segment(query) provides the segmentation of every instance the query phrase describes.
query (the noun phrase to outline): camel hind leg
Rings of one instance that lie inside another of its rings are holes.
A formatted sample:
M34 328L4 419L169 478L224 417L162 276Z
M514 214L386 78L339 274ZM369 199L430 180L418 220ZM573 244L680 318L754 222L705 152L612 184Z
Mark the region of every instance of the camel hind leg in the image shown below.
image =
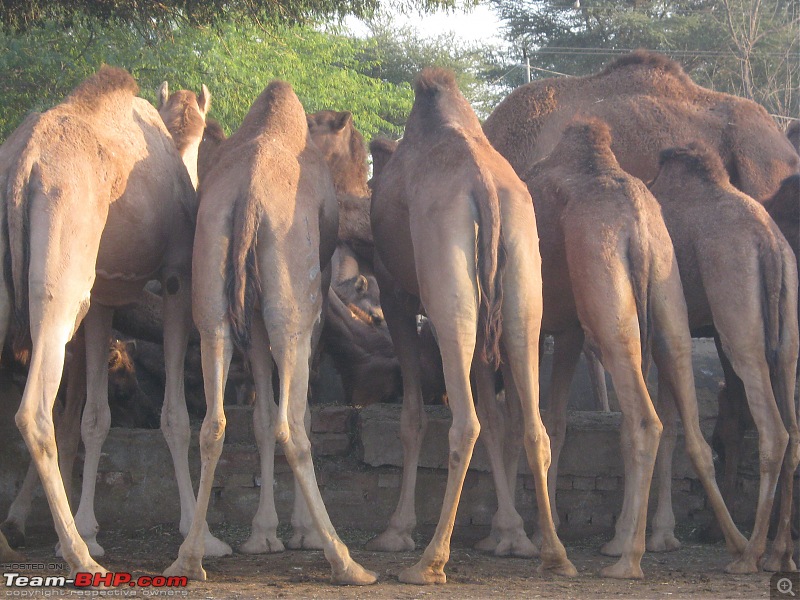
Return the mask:
M105 217L104 211L88 206L81 210L82 219L79 234L67 233L62 225L72 207L68 197L51 201L35 196L30 204L30 256L28 278L32 352L28 378L20 406L15 419L39 473L51 511L63 554L73 571L102 572L103 568L91 558L86 545L77 532L59 469L53 419L53 408L64 366L65 346L88 309L91 288L94 282L96 257Z
M279 375L280 385L280 396L275 434L293 471L324 546L324 554L331 566L333 583L363 585L375 582L378 575L365 569L352 559L346 546L337 535L324 504L316 479L311 454L311 447L305 425L312 339L315 322L321 318L321 277L318 262L318 251L310 241L318 237L318 233L310 229L303 231L302 226L292 231L283 243L275 242L257 247L259 271L263 284L262 297L262 315ZM303 261L302 254L307 250L307 259Z
M666 269L667 274L663 279L652 282L652 291L650 295L653 336L652 350L654 361L659 371L659 386L667 386L663 393L659 390L660 402L675 401L684 426L686 449L695 470L700 478L725 538L729 551L739 554L744 548L746 540L738 531L725 504L715 479L711 448L703 437L700 427L691 356L692 351L686 306L677 270L673 260L673 268ZM660 470L661 476L671 477L667 470Z
M400 289L376 256L375 272L379 285L382 308L400 366L403 385L403 401L401 415L400 435L403 448L403 465L400 495L397 506L389 521L386 530L368 542L366 550L395 552L414 550L415 545L412 534L416 525L415 502L415 492L417 472L422 443L427 426L427 416L424 410L421 385L419 340L416 327L416 314L409 307L419 303Z

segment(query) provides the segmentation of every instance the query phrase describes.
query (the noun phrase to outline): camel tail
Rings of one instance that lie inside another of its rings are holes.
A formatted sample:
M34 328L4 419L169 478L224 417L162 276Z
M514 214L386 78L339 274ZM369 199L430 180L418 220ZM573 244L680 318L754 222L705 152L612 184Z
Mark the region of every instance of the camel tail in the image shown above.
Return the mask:
M257 240L258 227L262 216L260 205L252 194L240 194L234 205L233 228L227 278L228 306L229 318L234 342L244 351L250 347L251 322L256 301L260 295L255 249Z
M480 220L478 231L477 253L478 281L481 299L480 313L482 317L484 344L481 352L484 359L496 369L500 363L500 340L502 332L502 278L505 262L505 253L501 232L500 202L494 182L487 174L483 174L482 181L483 185L478 187L474 193Z
M30 234L30 180L35 176L37 156L26 150L20 157L14 169L9 173L7 192L4 199L7 212L7 232L9 243L9 251L7 257L10 262L10 269L6 268L6 276L13 290L13 304L14 334L13 347L15 352L31 347L28 298L28 285Z
M759 269L761 276L762 294L761 292L762 312L764 320L765 346L766 360L772 373L777 371L779 363L779 355L783 340L781 335L783 306L786 301L787 292L786 287L786 272L782 248L777 244L771 244L770 247L762 247L759 253Z
M650 290L649 286L650 276L650 262L648 258L649 251L644 240L639 235L634 239L628 239L627 256L630 280L635 301L640 334L640 342L642 357L642 372L646 375L649 370L651 353L652 327L652 321L650 317Z

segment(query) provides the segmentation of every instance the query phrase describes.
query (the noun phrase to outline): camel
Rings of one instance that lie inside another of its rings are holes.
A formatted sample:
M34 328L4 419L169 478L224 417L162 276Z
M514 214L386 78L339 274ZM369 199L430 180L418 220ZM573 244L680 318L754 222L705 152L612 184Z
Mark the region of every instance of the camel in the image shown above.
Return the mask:
M5 314L14 306L18 333L30 335L32 349L29 375L16 420L41 477L59 537L61 551L73 571L102 572L81 533L97 555L103 553L95 538L98 529L93 508L95 477L84 476L81 503L73 521L58 469L52 410L63 367L66 343L82 322L86 328L87 402L81 427L87 456L86 473L96 472L100 448L108 432L109 415L107 399L107 347L114 307L135 301L148 279L159 277L165 290L165 351L169 376L163 412L168 415L179 414L183 401L183 357L190 324L189 309L190 251L196 202L188 173L156 110L147 102L134 96L139 91L133 78L123 70L104 66L72 92L65 101L14 132L0 152L0 177L9 234L0 247L10 256L13 287L3 289ZM182 437L181 425L168 419L168 440ZM187 477L188 500L181 507L191 519L194 499ZM2 319L4 338L8 318ZM185 438L188 447L188 419Z
M436 532L418 563L400 572L401 582L421 584L445 583L451 533L463 482L480 429L470 384L470 373L475 377L480 404L494 401L493 366L499 361L501 343L518 389L525 426L524 443L535 479L540 526L544 532L541 569L568 576L577 574L554 530L547 491L546 472L549 461L549 443L538 410L538 341L541 312L540 258L536 244L536 223L529 194L508 163L489 145L471 108L461 94L450 71L425 68L414 83L415 99L401 143L374 182L371 210L376 270L384 313L400 361L404 387L402 437L405 453L416 451L410 444L417 436L421 410L416 315L422 305L435 330L440 347L453 423L450 430L450 459L446 491ZM522 524L508 496L501 506L511 506L511 528ZM416 473L405 471L404 480Z
M783 179L798 171L800 159L783 133L763 108L752 101L709 90L695 84L678 64L659 54L640 50L617 59L599 74L583 77L542 79L517 88L497 106L484 124L484 131L491 142L516 170L523 173L536 161L548 155L560 138L561 132L576 114L600 117L611 128L613 153L624 170L645 182L652 181L658 172L658 153L664 148L685 145L694 140L702 141L719 154L734 185L760 202L774 194Z
M674 243L688 308L689 324L694 331L713 326L727 381L740 377L758 434L761 475L755 523L751 537L741 557L727 568L736 573L757 572L763 555L763 568L773 571L787 571L796 569L792 559L791 514L793 474L800 460L800 438L794 394L798 355L797 262L794 252L765 208L732 186L719 156L699 142L684 147L667 149L661 153L661 169L650 189L661 205L667 227ZM675 523L671 508L671 457L676 431L668 425L660 460L659 504L652 523L655 533L666 528L670 536ZM770 552L765 555L767 530L779 473L781 505L776 537ZM735 444L729 438L727 448Z
M305 424L309 368L315 325L322 318L323 272L334 250L337 228L337 209L334 185L323 157L311 141L303 108L289 84L274 80L255 101L239 129L218 147L213 165L202 181L193 256L193 316L200 334L207 409L200 435L202 464L195 519L174 563L166 571L166 575L182 575L205 581L206 573L202 566L204 540L203 528L216 466L221 452L225 427L223 401L225 381L235 343L249 351L261 422L261 437L272 419L276 439L280 442L302 490L332 570L332 582L343 584L370 584L377 576L354 561L332 526L316 482ZM276 410L272 395L272 367L274 358L280 378L280 399Z
M88 546L92 557L104 556L104 550L96 540L99 529L94 512L94 489L102 444L108 432L109 421L107 387L103 385L101 397L98 389L87 391L84 335L77 335L74 341L66 377L65 407L59 421L57 434L61 472L71 474L82 428L84 438L93 441L87 445L81 499L76 515L76 523ZM170 353L180 352L180 356L172 356L167 349L172 342L165 343L165 358L167 362L167 381L179 377L180 384L169 383L161 413L162 429L173 457L181 504L181 531L185 535L188 531L194 508L194 497L188 463L189 423L183 392L183 359L186 341L179 337L177 346ZM205 85L199 99L193 92L181 90L169 97L168 84L164 81L159 90L161 116L193 182L197 180L197 149L203 133L203 125L210 103L210 94ZM24 540L24 528L36 482L35 468L32 463L19 494L11 507L3 528L18 545ZM206 548L209 556L222 556L232 553L228 545L208 533ZM180 315L186 320L189 308L185 296L176 309L174 301L167 299L172 315ZM118 306L138 300L140 292L133 288L113 303ZM120 227L113 210L105 227ZM82 426L78 426L85 398L90 398ZM165 341L171 329L164 321ZM187 245L192 241L190 235L182 242ZM192 223L188 222L184 227L192 229Z
M210 107L211 95L207 87L203 84L199 96L188 90L180 90L170 96L168 82L164 80L158 91L158 111L173 139L190 176L194 188L198 189L198 172L199 150L206 127L206 116Z
M524 178L534 196L534 203L543 233L540 243L543 259L544 305L543 329L555 335L552 394L547 423L552 442L553 460L549 475L550 491L554 495L557 466L566 428L566 402L569 385L585 337L611 373L623 413L622 444L626 473L625 499L617 522L615 539L603 548L605 554L619 555L621 560L601 573L607 577L642 578L640 562L645 546L647 499L662 425L655 413L643 379L649 348L657 365L666 405L677 402L686 430L687 450L733 552L742 551L745 541L732 522L715 481L710 449L700 432L691 361L691 345L683 294L671 242L656 202L643 183L622 171L611 150L610 131L604 123L590 119L569 125L549 157L535 165ZM620 291L619 277L629 280Z

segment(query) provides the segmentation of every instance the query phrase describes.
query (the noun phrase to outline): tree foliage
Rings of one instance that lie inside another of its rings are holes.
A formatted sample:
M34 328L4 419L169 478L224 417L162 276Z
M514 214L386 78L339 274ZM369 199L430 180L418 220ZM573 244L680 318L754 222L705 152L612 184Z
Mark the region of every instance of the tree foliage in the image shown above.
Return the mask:
M374 66L364 59L369 41L319 31L309 26L262 26L250 21L227 20L211 28L181 24L167 34L150 32L145 36L135 27L117 23L109 24L90 18L84 18L68 27L57 21L49 21L24 32L0 33L0 44L7 49L0 56L0 71L8 75L0 79L0 100L5 108L0 114L0 140L4 139L30 110L44 110L60 101L82 80L104 63L127 68L138 81L143 96L154 102L157 86L167 79L172 89L187 88L197 91L204 82L212 92L212 113L229 132L236 129L255 98L272 79L283 79L291 83L309 113L324 108L353 111L357 126L369 137L378 133L398 136L414 99L408 82L388 82L367 73Z
M800 81L800 40L797 35L800 18L800 0L491 0L506 25L507 38L517 50L519 58L526 51L535 70L545 76L551 71L574 75L595 73L617 55L639 47L658 51L677 59L699 84L750 98L763 104L770 112L788 115L798 114L797 86Z

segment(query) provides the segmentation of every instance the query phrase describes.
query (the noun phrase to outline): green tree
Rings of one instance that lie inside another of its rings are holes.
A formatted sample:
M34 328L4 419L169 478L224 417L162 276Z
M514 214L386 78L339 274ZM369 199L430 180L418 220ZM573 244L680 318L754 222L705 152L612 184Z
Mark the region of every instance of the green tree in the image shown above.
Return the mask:
M212 115L219 119L228 132L237 128L252 102L270 80L278 78L291 82L308 112L326 108L353 111L357 126L369 137L378 133L396 136L400 134L413 99L409 83L391 83L364 73L371 66L361 60L367 41L317 30L309 26L263 26L250 21L229 20L208 28L181 23L167 34L161 32L144 36L136 27L85 17L66 27L58 21L49 21L23 32L0 32L0 46L6 49L0 56L0 71L9 75L0 79L0 101L5 109L0 114L0 140L4 139L30 110L43 110L62 100L78 83L104 63L125 67L137 78L143 96L154 102L157 86L166 78L174 90L182 87L198 90L202 83L208 84L213 96Z
M796 35L800 14L800 1L794 0L491 0L506 25L507 38L517 51L518 61L527 51L535 72L544 77L551 71L572 75L582 75L596 72L616 56L636 48L647 48L661 52L677 59L697 82L708 87L751 98L761 103L771 112L785 115L798 114L798 99L795 90L800 80L800 41Z

